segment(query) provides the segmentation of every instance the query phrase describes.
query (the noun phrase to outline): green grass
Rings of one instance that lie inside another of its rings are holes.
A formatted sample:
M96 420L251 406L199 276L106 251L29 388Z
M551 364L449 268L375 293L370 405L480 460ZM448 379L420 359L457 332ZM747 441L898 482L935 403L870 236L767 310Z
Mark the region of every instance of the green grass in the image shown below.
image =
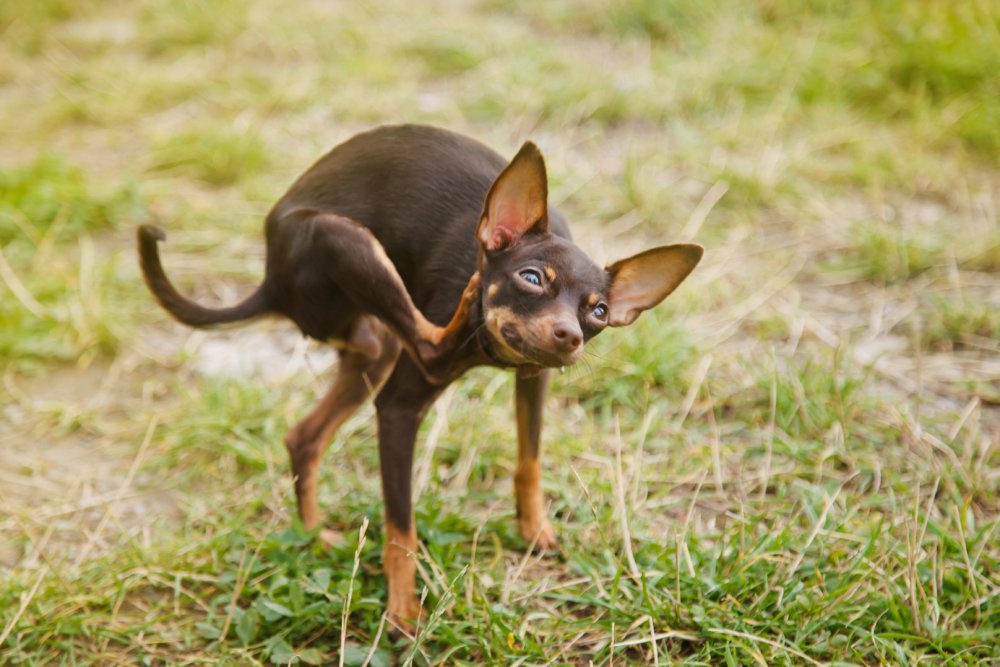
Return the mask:
M174 173L181 173L215 186L231 185L243 178L263 171L267 164L268 152L267 147L252 131L227 127L192 130L170 138L156 145L153 150L155 156L154 169Z
M115 295L131 289L119 271L120 267L95 242L93 237L135 219L143 207L133 183L117 187L96 184L79 168L69 166L63 161L48 154L23 167L0 172L0 244L7 269L5 280L9 292L0 303L0 357L24 367L57 361L92 360L95 355L114 354L123 335Z
M80 167L72 167L53 155L43 155L28 165L0 172L0 242L7 244L26 240L33 245L51 245L114 225L130 204L137 204L136 190L124 188L111 192L89 181Z
M634 0L443 5L422 0L379 7L358 3L46 2L0 6L0 83L5 113L0 177L0 663L20 665L326 664L501 665L992 664L1000 661L1000 465L997 167L1000 156L1000 13L989 3ZM279 350L262 365L283 369L297 334L278 324L196 336L166 320L141 285L134 256L134 227L151 220L169 229L163 259L183 290L207 302L234 301L263 273L262 216L295 177L334 143L379 122L426 121L474 135L508 155L529 137L546 153L552 194L585 249L607 262L649 244L692 239L707 245L706 261L664 306L593 341L583 362L554 376L543 445L546 499L563 548L550 557L527 553L513 517L512 376L480 368L459 382L426 417L417 454L420 585L428 616L419 641L391 641L381 622L387 592L380 565L382 514L376 436L370 407L347 422L328 450L319 499L331 525L345 531L345 543L325 551L297 526L282 436L323 394L328 374L315 358L286 377L240 372L223 357L221 376L205 370L225 350Z
M977 339L988 345L1000 345L1000 305L963 300L939 299L928 310L928 320L923 326L923 343L933 349L949 349L973 345Z
M946 262L946 250L954 239L944 239L939 231L926 229L905 230L891 224L868 223L858 225L854 236L859 240L857 264L867 280L895 283L912 279Z

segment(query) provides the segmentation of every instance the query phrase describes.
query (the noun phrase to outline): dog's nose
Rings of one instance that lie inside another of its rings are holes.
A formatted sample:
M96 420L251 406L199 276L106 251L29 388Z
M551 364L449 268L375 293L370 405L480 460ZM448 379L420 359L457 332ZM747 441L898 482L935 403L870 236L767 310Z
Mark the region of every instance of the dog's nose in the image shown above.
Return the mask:
M558 347L566 351L572 351L579 347L582 343L582 333L578 325L572 322L564 321L556 323L553 327L553 336Z

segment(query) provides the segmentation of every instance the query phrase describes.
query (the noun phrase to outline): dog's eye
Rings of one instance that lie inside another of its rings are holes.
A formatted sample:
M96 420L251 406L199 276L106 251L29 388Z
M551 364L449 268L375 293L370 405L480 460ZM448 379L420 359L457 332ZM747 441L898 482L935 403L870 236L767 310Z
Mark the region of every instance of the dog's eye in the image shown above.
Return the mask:
M607 318L608 314L608 308L605 304L601 303L594 307L592 312L593 316L597 319L603 321Z
M534 269L524 269L517 274L526 282L534 286L540 287L542 284L542 280L541 273Z

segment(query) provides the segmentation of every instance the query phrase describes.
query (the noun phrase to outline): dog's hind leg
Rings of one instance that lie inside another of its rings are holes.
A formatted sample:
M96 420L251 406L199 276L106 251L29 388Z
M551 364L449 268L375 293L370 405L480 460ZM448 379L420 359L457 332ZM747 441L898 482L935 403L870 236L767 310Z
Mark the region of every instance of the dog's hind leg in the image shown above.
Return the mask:
M479 276L475 273L469 280L456 311L447 325L439 326L429 321L414 304L396 268L377 239L367 228L352 220L332 213L309 211L298 211L290 215L310 217L314 232L311 241L315 250L322 253L320 264L327 277L360 309L377 317L398 335L405 348L412 354L426 376L433 382L440 380L447 374L451 354L463 340L471 308L479 294Z
M320 458L338 428L369 398L377 393L397 361L401 348L396 336L374 317L362 316L355 322L341 355L333 385L318 405L288 433L285 440L290 456L300 517L304 527L309 531L320 525L320 518L317 489ZM328 543L338 540L338 534L324 529L319 535L322 540Z

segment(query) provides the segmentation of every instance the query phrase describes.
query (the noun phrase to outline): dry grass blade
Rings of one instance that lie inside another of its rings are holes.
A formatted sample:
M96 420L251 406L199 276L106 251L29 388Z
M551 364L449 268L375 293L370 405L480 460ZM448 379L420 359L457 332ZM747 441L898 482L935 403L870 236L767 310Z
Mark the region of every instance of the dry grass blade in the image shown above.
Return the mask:
M0 277L14 296L30 313L36 317L41 318L46 315L46 310L31 294L18 277L16 273L9 263L1 247L0 250Z
M694 374L693 379L681 406L680 413L675 423L675 428L680 429L683 425L689 414L699 394L712 363L713 358L711 354L706 354L702 358Z
M355 581L360 564L360 558L362 550L366 542L366 533L369 523L367 517L364 517L358 535L358 545L355 551L352 570L343 607L340 637L339 667L343 667L346 654L346 643L347 639L348 623Z
M794 560L789 565L787 571L787 577L790 578L796 573L801 565L807 551L823 528L830 510L833 506L840 495L842 490L849 480L848 478L837 490L832 496L826 498L823 509L806 541Z
M618 507L618 514L622 536L622 543L631 576L638 583L641 578L641 573L634 557L632 545L632 539L628 524L628 510L625 499L625 484L622 466L622 444L619 420L617 415L614 420L615 454L615 467L614 471L616 498Z
M812 665L822 666L822 663L810 657L801 651L785 643L779 642L763 637L744 632L731 630L723 628L708 628L705 633L712 634L723 635L745 639L755 642L759 642L790 653Z
M693 211L688 221L680 234L680 238L685 239L692 239L696 238L704 223L710 213L715 206L723 197L729 189L729 183L720 180L714 183L706 192Z
M648 636L638 637L631 639L619 641L613 643L613 648L625 648L668 639L677 639L689 642L698 642L704 639L694 634L675 631L656 632Z
M97 541L101 536L105 527L110 519L110 508L120 502L126 491L133 483L136 474L143 461L145 454L154 434L160 418L154 415L150 420L141 444L124 479L115 494L114 501L106 505L101 520L79 552L72 566L78 567L88 558Z
M23 613L34 598L40 585L48 571L47 566L42 566L34 582L29 590L21 596L21 600L17 610L0 634L0 647L2 647Z
M435 404L435 417L430 431L423 446L423 454L414 471L413 502L418 502L428 483L432 470L432 458L441 437L447 427L448 413L455 390L454 385L445 391Z
M388 616L388 612L383 612L376 632L374 636L370 647L361 666L362 667L368 667L374 656L378 647Z

